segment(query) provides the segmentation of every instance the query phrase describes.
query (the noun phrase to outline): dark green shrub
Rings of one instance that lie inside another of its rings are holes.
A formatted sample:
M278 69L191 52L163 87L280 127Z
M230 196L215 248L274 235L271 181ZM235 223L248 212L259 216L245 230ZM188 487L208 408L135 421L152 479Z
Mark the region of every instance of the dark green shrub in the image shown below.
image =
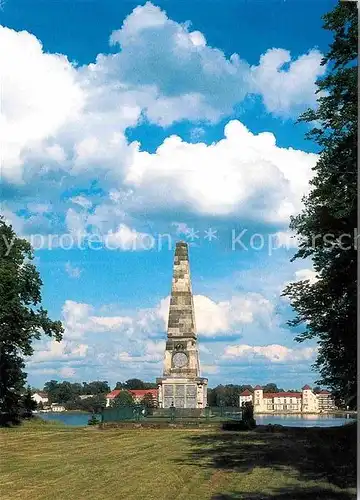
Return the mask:
M250 402L246 402L242 407L243 412L242 413L242 422L244 425L246 429L251 430L249 429L254 429L256 426L256 422L254 418L254 413L253 404Z
M88 425L91 426L98 425L100 424L100 420L93 414L89 420L88 421Z

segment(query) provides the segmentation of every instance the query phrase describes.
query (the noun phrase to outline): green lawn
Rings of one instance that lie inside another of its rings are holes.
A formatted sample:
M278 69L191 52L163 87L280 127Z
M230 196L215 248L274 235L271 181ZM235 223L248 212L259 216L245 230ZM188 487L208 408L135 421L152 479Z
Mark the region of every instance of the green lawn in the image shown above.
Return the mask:
M288 500L349 500L355 498L355 457L356 427L339 429L299 429L273 433L257 431L242 433L227 433L222 431L171 429L129 429L65 428L60 425L32 423L15 429L0 429L1 455L0 499L59 500L96 499L151 500L231 500L236 499L261 500L265 499Z

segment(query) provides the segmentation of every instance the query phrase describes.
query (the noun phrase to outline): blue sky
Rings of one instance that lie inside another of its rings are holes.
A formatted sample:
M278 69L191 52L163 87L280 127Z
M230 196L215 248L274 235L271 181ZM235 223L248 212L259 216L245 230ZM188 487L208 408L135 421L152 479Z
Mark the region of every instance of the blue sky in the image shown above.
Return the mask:
M0 57L4 78L2 125L4 129L2 211L20 235L30 239L35 248L35 260L43 280L43 303L53 318L61 318L65 327L64 342L57 344L44 337L27 363L30 384L40 387L47 380L107 380L111 383L133 377L152 380L161 375L174 245L181 239L189 242L193 286L202 370L211 387L219 383L265 383L273 380L285 388L298 387L317 379L311 367L316 355L316 343L297 344L286 323L293 313L281 293L287 282L302 279L316 280L310 261L289 263L297 244L288 229L290 216L300 212L317 159L317 146L304 138L308 125L295 123L300 112L316 105L315 82L328 69L320 64L330 42L330 34L323 30L321 16L333 8L334 1L283 0L279 1L208 1L167 1L140 3L129 1L49 1L9 0L0 4L0 41L7 49Z

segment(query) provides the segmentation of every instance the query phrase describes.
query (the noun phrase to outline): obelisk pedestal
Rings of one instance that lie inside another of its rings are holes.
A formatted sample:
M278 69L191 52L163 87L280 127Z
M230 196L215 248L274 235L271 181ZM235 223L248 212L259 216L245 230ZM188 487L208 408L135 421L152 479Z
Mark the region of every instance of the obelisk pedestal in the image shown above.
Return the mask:
M174 263L166 346L165 351L163 377L157 379L158 389L158 403L160 408L167 408L173 406L177 408L205 408L207 403L207 379L200 377L200 369L192 291L191 286L188 252L188 245L183 241L176 244Z

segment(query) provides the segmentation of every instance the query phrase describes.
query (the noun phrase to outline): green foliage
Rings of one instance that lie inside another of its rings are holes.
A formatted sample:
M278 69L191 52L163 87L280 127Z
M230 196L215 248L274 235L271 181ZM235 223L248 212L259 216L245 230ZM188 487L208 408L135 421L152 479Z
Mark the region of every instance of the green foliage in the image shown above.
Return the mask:
M37 410L37 405L36 401L33 400L32 395L31 387L29 386L28 385L26 392L23 396L22 401L22 417L25 418L30 419L33 415L33 411Z
M59 382L55 380L52 380L44 384L44 391L48 394L50 403L55 402L63 403L70 409L83 409L88 411L92 404L98 407L105 404L105 395L111 391L107 381L95 381L87 383L83 381L83 386L79 383L71 383L67 381ZM79 397L85 395L93 395L93 398L82 399Z
M157 387L156 383L145 382L139 379L135 378L131 379L126 380L128 381L122 382L117 382L115 388L116 389L136 390L143 389L148 389L155 388Z
M126 381L123 388L127 390L140 389L145 389L145 383L139 379L133 378L135 379L130 379Z
M281 388L278 388L276 384L274 383L269 383L264 386L263 387L263 392L266 393L272 393L283 392L285 391Z
M55 402L63 404L72 399L73 396L78 394L73 392L73 384L67 381L64 381L60 383L54 380L44 385L44 391L48 393L50 402L53 403Z
M32 344L35 339L40 339L42 333L61 341L63 329L60 322L50 320L46 311L40 306L42 281L37 270L31 262L33 255L30 244L24 239L17 238L11 226L7 225L0 215L0 361L0 424L7 424L19 422L22 408L22 394L26 376L24 372L24 356L30 356L33 352Z
M243 410L242 417L242 422L244 425L246 429L250 430L255 428L256 426L256 422L254 418L254 413L253 404L250 402L245 402L242 406Z
M134 399L131 393L130 393L126 390L121 390L121 391L117 397L111 402L111 406L114 407L129 407L133 405L134 405Z
M100 420L94 415L96 414L92 414L91 418L88 420L88 424L87 425L91 426L98 425L100 424Z
M105 408L106 404L106 399L105 394L98 394L91 398L85 399L81 401L82 405L82 409L87 411L91 411L96 413L100 413L103 408Z
M231 384L227 385L219 385L214 388L208 389L208 405L210 406L239 407L239 397L241 393L247 389L251 392L253 392L253 387L250 385L236 385ZM269 383L262 387L265 393L272 392L284 392L284 389L280 388L279 389L275 383Z
M306 280L288 285L282 294L288 296L297 315L288 325L298 327L305 324L304 329L295 339L301 342L310 339L317 339L319 347L318 355L314 368L320 372L321 378L318 383L331 388L335 394L342 395L349 407L356 407L357 379L356 355L357 351L357 257L353 237L357 222L357 61L358 46L357 35L358 14L356 2L339 2L333 11L324 16L324 28L333 31L334 39L322 63L329 63L329 72L317 82L319 97L317 110L309 110L300 117L301 121L317 123L307 136L313 139L321 146L320 158L314 169L314 177L311 183L312 190L304 200L305 208L301 214L292 218L290 227L300 236L301 244L293 259L311 257L318 279L314 284Z
M145 394L141 401L142 405L146 407L147 408L153 408L156 406L156 402L152 394L150 393L146 394Z
M106 406L106 398L104 394L98 394L94 396L84 399L77 398L73 400L66 403L66 408L69 410L80 410L88 412L100 413L102 409Z
M218 385L217 387L208 390L208 406L214 406L235 407L239 406L239 396L245 386L241 386L230 384L228 385Z
M84 395L95 395L106 394L110 392L110 387L107 381L93 381L88 383L84 382L83 383L83 387L81 387L79 394Z

